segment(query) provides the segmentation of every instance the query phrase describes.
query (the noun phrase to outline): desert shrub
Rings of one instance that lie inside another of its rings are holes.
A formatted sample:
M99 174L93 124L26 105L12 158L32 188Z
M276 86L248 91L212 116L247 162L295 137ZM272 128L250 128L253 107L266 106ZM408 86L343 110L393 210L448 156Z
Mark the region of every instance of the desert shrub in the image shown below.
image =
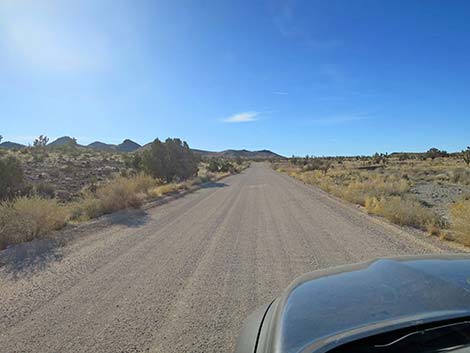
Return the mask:
M149 190L149 196L152 197L160 197L164 195L169 193L174 192L183 188L183 184L169 183L170 184L166 184L155 187Z
M90 219L96 218L104 214L103 206L100 199L96 198L94 194L90 192L85 192L81 200L75 203L70 205L71 212L71 216L70 216L73 221L86 221Z
M137 171L141 171L144 169L142 156L139 152L134 154L125 154L122 156L124 164L127 168L131 168Z
M46 157L46 153L43 151L36 151L36 149L32 155L33 157L33 161L36 163L42 163L44 162Z
M402 153L398 154L398 160L401 161L405 161L410 159L410 155L407 153Z
M219 171L223 173L226 173L234 171L234 167L232 163L230 161L224 160L223 160L220 165Z
M228 161L228 160L212 158L209 162L207 169L210 172L217 173L221 172L222 173L234 172L236 169L232 162Z
M312 171L321 169L322 163L320 160L321 159L313 158L308 164L304 165L302 169L305 171Z
M137 208L142 205L143 197L139 191L140 185L133 179L122 178L120 177L105 185L98 188L96 192L96 198L99 199L101 208L104 213L110 213L121 209L132 208Z
M207 181L206 179L200 176L198 176L196 177L191 179L184 182L184 185L187 187L185 188L189 188L193 186L198 185Z
M211 180L215 180L217 178L217 174L213 172L207 171L202 173L198 176L200 177L202 182L206 182Z
M327 174L323 173L318 170L303 172L294 170L290 170L288 174L307 183L316 185L324 190L348 201L365 206L368 212L383 216L395 223L402 225L407 225L419 228L432 230L431 225L440 225L440 221L432 211L423 206L416 200L406 196L410 188L410 182L396 175L391 175L350 170L333 170Z
M85 192L82 196L82 200L72 203L70 206L70 218L72 221L76 221L80 222L87 221L93 218L96 218L104 214L103 208L99 199L97 199L93 193L89 192Z
M470 185L470 169L464 168L456 168L451 172L450 179L452 182L466 185Z
M340 174L335 177L334 187L330 188L334 194L351 202L359 204L364 206L366 198L374 197L379 198L383 196L397 196L402 195L409 191L410 185L406 180L393 177L385 177L374 174L368 175L365 179L360 175L352 175L348 176ZM344 180L349 177L352 180Z
M398 196L394 196L390 197L383 197L379 199L375 197L366 198L365 202L365 206L368 212L374 214L382 216L396 224L410 226L425 230L432 225L436 225L440 223L439 219L437 217L433 212L422 205L418 201L411 198L405 198Z
M470 164L470 146L468 147L466 148L468 149L461 151L463 160L468 167Z
M147 175L139 174L130 178L119 177L108 183L97 187L93 191L89 190L84 192L82 200L73 206L72 215L72 219L81 221L97 217L120 210L130 208L140 208L147 196L150 195L150 190L158 185L158 181Z
M179 139L167 139L164 143L157 139L151 144L151 148L143 153L142 158L142 167L148 174L156 178L171 182L175 180L184 180L197 175L199 159L190 149L187 143L182 141Z
M40 183L35 185L34 186L34 193L40 197L45 198L54 198L56 193L56 189L55 188L52 184L46 183Z
M23 184L23 170L19 160L11 156L0 159L0 199L5 199L13 197L21 188Z
M67 208L60 204L54 199L45 199L37 196L31 197L20 197L0 204L0 243L7 244L13 244L28 241L45 236L52 231L62 228L67 222L69 215Z
M426 231L427 231L429 235L438 236L443 239L447 237L446 235L446 231L442 230L439 224L433 223L431 223L426 225Z
M216 159L214 158L210 160L208 165L207 168L208 171L213 173L217 173L219 170L219 161Z
M145 193L150 189L156 186L161 184L159 181L152 177L146 174L142 173L140 173L128 179L134 184L135 191L138 193Z
M381 163L385 165L387 163L389 156L386 152L385 154L376 152L372 157L373 162L377 164L379 164Z
M57 146L49 146L49 148L52 148L63 155L67 155L74 158L78 158L82 154L83 150L80 149L77 142L77 139L72 137L68 137L64 144Z
M448 155L448 153L446 151L437 149L438 148L431 148L425 153L425 157L434 160L435 158L442 157L447 157Z
M450 209L451 213L451 228L457 240L470 247L470 200L462 200L452 205Z

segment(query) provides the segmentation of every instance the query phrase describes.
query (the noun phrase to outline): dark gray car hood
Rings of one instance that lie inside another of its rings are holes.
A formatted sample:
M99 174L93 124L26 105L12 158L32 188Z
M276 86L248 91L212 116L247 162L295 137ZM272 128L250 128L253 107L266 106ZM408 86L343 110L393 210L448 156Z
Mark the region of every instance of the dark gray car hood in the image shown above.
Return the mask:
M316 271L301 277L292 284L281 298L275 302L265 320L271 331L268 338L269 343L260 348L261 352L266 351L282 353L311 352L323 352L348 341L369 335L371 331L379 332L436 320L459 317L470 316L470 256L447 256L409 257L377 260L372 262L335 268L324 271Z

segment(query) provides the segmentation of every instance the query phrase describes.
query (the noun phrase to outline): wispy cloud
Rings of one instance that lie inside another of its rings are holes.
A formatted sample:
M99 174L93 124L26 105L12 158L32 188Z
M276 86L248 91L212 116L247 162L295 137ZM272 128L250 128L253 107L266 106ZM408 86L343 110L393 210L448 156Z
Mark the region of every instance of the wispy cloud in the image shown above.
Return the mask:
M282 91L277 91L273 92L275 95L288 95L288 92Z
M229 123L237 123L252 122L258 120L259 113L257 112L243 112L228 117L223 119L222 118L222 122Z

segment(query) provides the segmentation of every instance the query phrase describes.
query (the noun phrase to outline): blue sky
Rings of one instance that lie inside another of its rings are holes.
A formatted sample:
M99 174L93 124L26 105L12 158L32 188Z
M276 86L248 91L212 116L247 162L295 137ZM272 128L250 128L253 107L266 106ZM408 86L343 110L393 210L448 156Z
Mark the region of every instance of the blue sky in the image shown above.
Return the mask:
M0 5L0 132L5 139L28 143L40 134L56 137L66 135L77 137L84 144L98 140L114 143L130 138L140 143L147 143L155 138L182 137L194 148L217 150L230 148L269 149L285 155L348 155L407 150L414 151L425 150L434 146L451 151L460 150L470 144L470 2L464 0L316 1L260 0L256 1L190 0L147 1L97 0L1 0Z

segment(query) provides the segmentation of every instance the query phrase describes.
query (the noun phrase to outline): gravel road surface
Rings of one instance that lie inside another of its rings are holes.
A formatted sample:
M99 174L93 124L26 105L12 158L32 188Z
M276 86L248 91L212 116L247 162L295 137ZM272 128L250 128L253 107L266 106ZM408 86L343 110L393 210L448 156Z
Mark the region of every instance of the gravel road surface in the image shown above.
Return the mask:
M44 245L40 251L18 250L18 260L3 263L0 268L0 352L211 352L218 353L231 352L243 318L256 307L273 299L297 276L312 270L384 256L451 251L438 241L413 235L364 214L352 206L343 203L314 188L272 171L268 165L257 163L241 174L229 177L162 206L116 215L109 226L95 229L61 246Z

